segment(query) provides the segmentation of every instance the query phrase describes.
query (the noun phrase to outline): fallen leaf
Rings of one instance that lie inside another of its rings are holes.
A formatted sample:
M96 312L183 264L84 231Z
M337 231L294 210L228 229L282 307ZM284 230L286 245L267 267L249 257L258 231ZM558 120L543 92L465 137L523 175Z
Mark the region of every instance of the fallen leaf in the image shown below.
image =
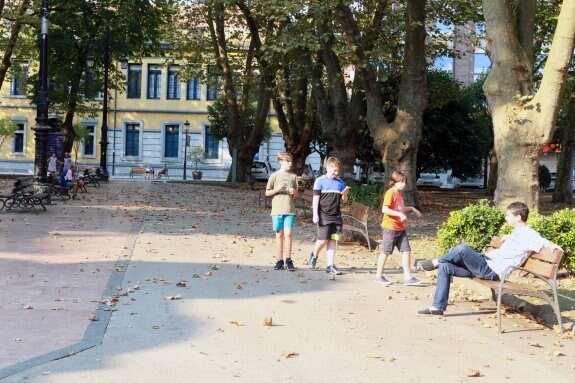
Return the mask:
M297 353L292 351L284 351L282 354L283 357L287 359L287 358L291 358L297 356Z
M245 324L243 322L235 320L230 320L229 323L232 324L236 325L237 326L245 326Z
M480 371L473 369L466 369L465 371L465 375L468 377L480 377L481 375Z

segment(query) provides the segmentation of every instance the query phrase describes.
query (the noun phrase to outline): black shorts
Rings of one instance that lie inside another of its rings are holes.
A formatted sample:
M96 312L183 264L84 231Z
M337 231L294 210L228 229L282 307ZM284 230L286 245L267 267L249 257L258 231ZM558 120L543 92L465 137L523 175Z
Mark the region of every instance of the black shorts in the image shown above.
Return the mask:
M317 227L317 240L326 240L331 239L331 234L341 233L342 229L342 224L338 223L328 223L330 224L322 225L318 224Z
M382 230L382 252L386 254L391 254L396 246L400 252L410 252L411 250L407 234L405 230L401 231L397 231L384 228Z

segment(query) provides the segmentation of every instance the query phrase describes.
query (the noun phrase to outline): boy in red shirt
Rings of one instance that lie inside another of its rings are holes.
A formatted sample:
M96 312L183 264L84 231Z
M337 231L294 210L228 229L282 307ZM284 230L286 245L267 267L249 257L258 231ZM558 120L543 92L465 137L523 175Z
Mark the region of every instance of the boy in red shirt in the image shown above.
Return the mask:
M392 283L383 276L384 266L388 256L391 255L396 246L402 255L402 264L404 276L404 285L408 286L421 285L423 281L411 276L411 250L404 224L407 219L405 212L412 211L418 218L422 215L415 207L409 206L404 206L404 202L401 191L405 188L407 179L405 175L399 171L395 171L392 175L389 184L389 188L385 194L382 209L384 216L381 224L382 228L382 246L381 253L378 260L375 282L387 286Z

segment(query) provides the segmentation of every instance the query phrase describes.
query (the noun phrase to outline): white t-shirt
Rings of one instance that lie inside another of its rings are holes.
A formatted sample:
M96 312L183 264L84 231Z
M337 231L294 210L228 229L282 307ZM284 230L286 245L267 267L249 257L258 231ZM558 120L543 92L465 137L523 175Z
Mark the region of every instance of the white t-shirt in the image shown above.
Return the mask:
M500 248L492 250L487 255L487 263L490 268L498 274L502 280L508 275L504 275L506 269L510 266L519 266L534 252L539 252L543 246L549 246L554 248L558 247L548 240L544 238L536 231L529 226L525 225L514 229L504 240Z

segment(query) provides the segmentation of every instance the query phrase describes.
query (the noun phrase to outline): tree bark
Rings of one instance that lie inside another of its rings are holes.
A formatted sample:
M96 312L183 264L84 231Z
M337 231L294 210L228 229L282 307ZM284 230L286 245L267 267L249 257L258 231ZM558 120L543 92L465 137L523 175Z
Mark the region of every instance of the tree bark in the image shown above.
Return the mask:
M514 20L510 0L483 0L483 6L486 23L488 53L492 63L492 67L484 85L484 89L493 121L494 131L494 149L499 163L497 187L495 194L495 204L503 209L511 202L519 200L525 203L531 208L537 208L539 196L538 173L538 156L541 147L550 140L554 130L554 124L559 105L558 100L572 54L575 37L575 0L564 0L549 57L546 64L540 88L534 97L531 96L533 85L532 73L533 61L520 43L529 40L525 35L520 38L515 24L523 19ZM530 29L521 27L522 32ZM525 20L533 19L524 15Z
M558 157L557 170L555 185L552 196L552 202L560 202L573 204L573 156L575 152L575 89L571 89L569 109L567 123L562 133L561 142L561 150Z

